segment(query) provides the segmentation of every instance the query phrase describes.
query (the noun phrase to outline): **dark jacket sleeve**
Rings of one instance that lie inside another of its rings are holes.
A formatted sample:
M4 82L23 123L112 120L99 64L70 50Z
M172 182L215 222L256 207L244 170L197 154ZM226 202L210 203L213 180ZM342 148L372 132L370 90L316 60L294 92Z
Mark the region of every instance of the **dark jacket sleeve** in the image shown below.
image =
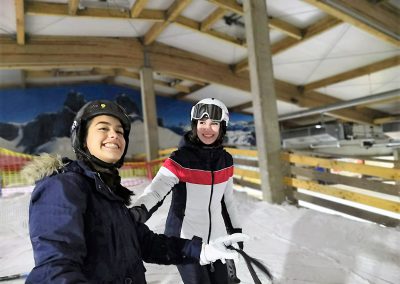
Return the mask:
M179 264L199 262L200 254L202 246L202 242L201 238L195 236L192 240L185 239L174 237L168 237L162 234L157 234L151 231L145 224L137 223L137 227L138 237L142 252L142 257L145 262L161 264Z
M34 255L35 263L35 267L29 275L27 279L26 283L88 283L82 272L82 267L83 259L86 254L86 247L84 237L84 230L83 215L86 209L86 203L85 196L79 188L76 179L69 177L60 178L54 177L47 178L36 187L32 195L29 212L29 229Z

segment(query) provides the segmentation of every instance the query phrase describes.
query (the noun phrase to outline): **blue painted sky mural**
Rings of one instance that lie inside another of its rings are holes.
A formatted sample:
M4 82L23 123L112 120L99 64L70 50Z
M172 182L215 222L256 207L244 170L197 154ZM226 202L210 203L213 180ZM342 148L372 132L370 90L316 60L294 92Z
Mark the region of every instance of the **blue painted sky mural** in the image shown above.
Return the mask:
M69 130L76 113L85 102L97 99L105 99L116 101L126 108L133 122L138 121L133 132L136 138L143 136L142 117L142 111L140 91L120 86L104 84L83 84L70 86L61 86L21 89L0 90L0 147L15 151L33 154L45 152L55 152L59 153L67 149L65 155L71 155L71 150L69 138ZM190 111L193 103L157 96L156 99L157 115L160 127L165 129L160 132L164 136L159 139L160 149L176 147L185 131L190 128ZM228 145L255 146L255 139L253 117L249 115L231 113L226 140ZM134 144L132 151L143 152L143 140L138 139Z
M86 101L97 99L105 99L114 100L117 95L126 94L134 101L141 112L141 100L139 91L119 86L103 84L83 84L83 85L20 89L0 90L0 122L8 122L23 123L31 120L41 113L55 112L60 110L66 99L68 93L72 91L82 94ZM185 125L189 125L191 103L158 96L157 95L156 100L158 118L161 118L166 127ZM244 121L248 122L254 120L251 115L233 113L229 115L232 122Z

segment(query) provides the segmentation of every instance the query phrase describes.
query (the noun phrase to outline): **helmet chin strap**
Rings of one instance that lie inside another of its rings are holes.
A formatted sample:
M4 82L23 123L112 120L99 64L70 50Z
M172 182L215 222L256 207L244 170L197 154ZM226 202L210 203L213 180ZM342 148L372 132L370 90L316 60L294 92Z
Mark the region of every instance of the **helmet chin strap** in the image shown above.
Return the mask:
M89 161L101 167L109 169L115 169L119 168L118 163L120 162L118 161L115 163L107 163L91 154L87 148L86 149L85 147L86 151L79 150L80 154L84 157ZM121 158L122 160L122 157Z

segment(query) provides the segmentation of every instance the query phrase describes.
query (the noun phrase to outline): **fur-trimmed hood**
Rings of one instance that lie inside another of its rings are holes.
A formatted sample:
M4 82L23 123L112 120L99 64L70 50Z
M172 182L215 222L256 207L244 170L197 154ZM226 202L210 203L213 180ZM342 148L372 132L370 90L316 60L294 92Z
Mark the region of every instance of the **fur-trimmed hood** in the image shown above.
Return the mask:
M30 184L33 184L39 180L51 175L55 172L57 172L67 164L67 161L63 161L60 155L52 155L45 153L36 157L24 167L21 173L23 178Z

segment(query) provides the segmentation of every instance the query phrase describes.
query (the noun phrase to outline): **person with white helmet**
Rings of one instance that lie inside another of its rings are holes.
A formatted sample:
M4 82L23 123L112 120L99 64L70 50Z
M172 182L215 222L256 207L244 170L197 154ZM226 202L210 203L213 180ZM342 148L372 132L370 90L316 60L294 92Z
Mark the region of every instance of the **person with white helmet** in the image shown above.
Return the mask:
M144 224L136 222L129 212L128 206L132 192L120 184L118 168L122 166L127 149L131 123L130 119L122 107L113 102L104 100L97 100L88 103L77 113L71 129L71 142L77 157L75 161L44 155L35 160L23 170L31 178L36 177L37 182L31 198L29 213L29 231L36 265L28 276L26 283L127 283L146 284L144 262L164 264L200 263L204 265L221 258L237 258L236 253L224 247L247 238L242 233L231 236L223 236L209 245L197 236L193 236L191 240L182 238L155 234Z
M165 234L169 236L188 238L199 236L207 243L211 243L216 239L224 235L242 231L240 222L236 211L233 190L233 158L222 146L229 120L229 112L224 103L214 98L206 98L194 105L191 110L191 130L184 135L179 146L163 164L151 183L133 205L130 212L139 222L145 222L161 205L167 195L172 191L172 199L165 227ZM194 263L177 265L182 279L185 284L214 284L239 283L240 281L236 276L232 262L228 266L219 260L209 265L203 266Z

